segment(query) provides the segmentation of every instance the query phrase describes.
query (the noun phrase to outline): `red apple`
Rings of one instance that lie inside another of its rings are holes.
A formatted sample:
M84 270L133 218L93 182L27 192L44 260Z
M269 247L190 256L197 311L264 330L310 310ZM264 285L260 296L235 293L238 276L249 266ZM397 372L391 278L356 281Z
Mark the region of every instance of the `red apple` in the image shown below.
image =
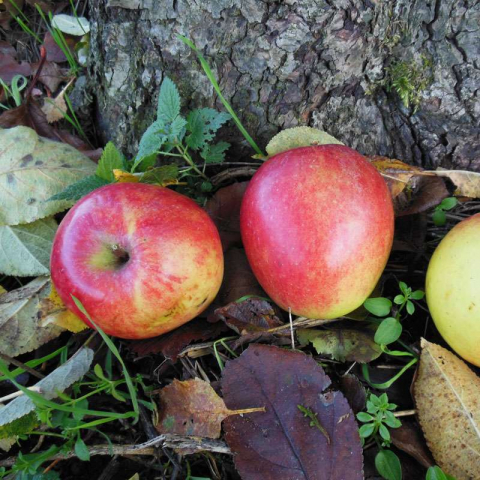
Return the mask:
M343 145L323 145L293 149L271 157L256 173L247 188L241 207L241 233L249 263L260 284L271 298L281 307L298 315L314 318L334 318L349 313L361 305L373 290L385 266L392 246L394 227L394 215L390 193L384 180L372 165L359 153Z
M108 334L127 339L149 338L169 331L194 318L210 304L219 290L223 275L223 253L218 231L208 215L190 199L166 188L136 183L120 183L105 186L87 195L72 208L61 223L54 240L51 261L52 280L61 298L67 307L91 326L74 304L71 294L79 299L94 322Z

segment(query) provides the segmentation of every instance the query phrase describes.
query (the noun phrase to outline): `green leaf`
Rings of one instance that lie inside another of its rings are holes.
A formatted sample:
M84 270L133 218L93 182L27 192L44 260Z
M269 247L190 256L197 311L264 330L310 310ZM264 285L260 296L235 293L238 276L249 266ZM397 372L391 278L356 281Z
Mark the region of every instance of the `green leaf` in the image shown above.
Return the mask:
M101 178L96 175L92 175L84 178L70 185L61 192L47 199L48 202L67 201L70 203L74 203L79 200L83 197L96 189L109 184L109 182Z
M223 141L216 144L207 146L203 148L201 152L201 156L207 164L210 163L220 163L224 161L225 157L225 152L231 145L227 142L223 142Z
M213 186L211 182L207 181L203 181L201 185L201 190L203 193L207 193L212 191L213 190Z
M187 122L182 116L177 116L168 126L168 141L174 144L181 142L185 134L185 127Z
M171 164L173 165L166 165L149 170L144 173L140 178L140 182L144 183L153 184L163 185L169 181L173 181L177 179L179 173L177 165Z
M62 32L70 35L82 37L90 32L90 23L86 18L82 17L73 16L65 14L58 14L53 16L51 24L56 28Z
M365 412L359 412L357 415L357 419L362 422L370 422L374 420L374 417L371 415Z
M163 119L158 119L147 129L140 140L138 153L133 164L131 171L133 173L140 163L147 157L157 156L157 152L160 151L161 146L166 142L168 138L165 129L166 127Z
M412 315L415 311L415 307L413 303L409 300L408 300L406 305L406 309L408 313L408 314Z
M359 432L360 437L365 438L369 437L373 432L374 428L374 424L373 423L369 423L360 427Z
M187 145L194 150L197 150L203 147L214 138L216 131L227 121L232 117L224 112L219 112L213 109L207 108L191 111L187 118L187 129L190 133L186 139Z
M402 305L405 301L405 299L404 295L398 294L400 295L396 295L393 301L394 301L394 303L398 305Z
M41 396L48 400L58 397L58 395L75 382L82 378L87 372L93 359L94 352L89 348L85 347L80 350L65 363L52 372L43 379L36 383L36 386L40 388L42 392ZM12 422L35 410L36 406L30 397L25 394L13 400L6 406L0 409L0 425L2 426ZM6 365L2 364L2 369Z
M272 156L277 154L294 148L317 145L330 144L338 144L343 145L343 143L334 138L334 137L323 131L309 127L304 126L302 127L296 127L287 129L280 132L272 138L266 148L268 155Z
M80 460L85 461L89 461L90 459L90 453L88 448L82 439L79 437L76 442L75 445L74 450L76 455Z
M376 298L371 298L367 299L364 303L364 307L371 313L379 317L387 316L390 312L392 305L392 303L388 298L378 297Z
M39 421L35 412L32 412L27 415L21 417L15 420L10 423L0 426L0 439L4 439L9 438L28 433L39 425ZM3 407L0 407L0 413Z
M377 470L384 479L389 480L402 480L402 471L400 461L396 454L389 450L381 450L376 456L375 461L375 465Z
M173 122L180 113L180 96L177 88L173 81L169 78L165 77L161 85L158 101L157 114L157 119L161 119L166 123Z
M446 221L446 216L445 212L441 209L436 209L433 214L432 217L433 221L436 226L441 226L445 225Z
M399 428L401 425L401 421L397 418L394 415L391 411L387 411L386 410L385 415L384 423L391 428Z
M39 137L33 129L22 126L9 129L0 129L0 225L16 225L30 222L56 214L72 206L74 201L63 198L48 202L46 200L63 191L70 185L89 175L93 175L97 167L95 163L71 146Z
M26 276L49 275L50 256L53 240L57 227L57 223L53 218L49 217L28 224L13 226L0 226L0 272L10 276Z
M390 433L384 424L380 424L379 429L380 436L387 442L389 442L391 439Z
M425 292L421 290L415 290L410 296L411 299L414 300L420 300L424 298L425 294Z
M104 150L98 164L96 175L110 183L114 183L115 179L113 172L114 169L125 169L125 164L123 156L118 150L112 142L108 142L104 149Z
M409 288L405 282L401 281L399 283L399 287L401 291L404 295L406 297L408 297L408 292Z
M381 322L375 334L374 338L376 343L380 345L387 345L396 341L401 336L402 330L402 326L398 320L392 317L389 317Z
M453 197L449 197L444 199L443 199L439 206L441 209L446 210L450 210L455 207L458 203L458 202L457 198Z
M455 480L455 478L449 475L444 473L440 467L436 466L433 466L428 469L426 476L426 480Z

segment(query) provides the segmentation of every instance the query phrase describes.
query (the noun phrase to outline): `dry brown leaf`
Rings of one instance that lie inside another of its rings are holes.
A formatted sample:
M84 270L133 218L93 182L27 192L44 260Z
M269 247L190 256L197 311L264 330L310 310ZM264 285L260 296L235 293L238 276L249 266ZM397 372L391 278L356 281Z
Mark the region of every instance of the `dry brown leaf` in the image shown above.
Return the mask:
M53 123L62 119L63 119L67 111L67 106L63 95L59 94L55 99L46 98L42 110L45 115L48 122Z
M43 63L42 69L38 78L38 81L44 85L52 92L56 92L59 86L66 78L65 71L57 64L53 62L49 62L48 60ZM41 62L37 62L32 64L33 69L32 74L35 75L38 68Z
M422 349L419 368L413 389L419 420L429 447L437 463L445 472L459 480L480 479L480 378L472 372L468 366L455 355L442 347L422 339L421 343Z
M236 410L229 410L222 399L216 393L209 383L199 379L195 379L184 381L179 381L175 379L172 383L159 391L159 416L156 426L157 431L161 434L170 433L182 435L189 435L212 438L219 438L221 431L221 423L227 416L257 412L265 412L265 407Z
M457 196L463 196L471 198L480 198L480 173L460 170L446 170L441 169L431 172L439 176L449 178L454 184L457 187L454 193Z

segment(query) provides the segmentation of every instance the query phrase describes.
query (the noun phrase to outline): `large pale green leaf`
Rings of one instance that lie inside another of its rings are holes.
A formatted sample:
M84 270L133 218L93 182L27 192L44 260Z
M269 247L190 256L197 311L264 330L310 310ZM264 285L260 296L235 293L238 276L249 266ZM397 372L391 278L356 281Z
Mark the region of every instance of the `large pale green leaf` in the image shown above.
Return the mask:
M287 129L280 132L272 138L266 148L268 155L272 156L291 149L300 147L327 144L338 144L343 145L343 143L336 139L334 137L323 131L309 127L304 126L302 127L296 127Z
M96 168L96 164L73 147L39 137L33 129L22 126L9 129L0 129L0 225L16 225L31 222L55 214L72 206L74 202L70 200L45 201L54 195L62 191L69 185L89 175L94 175Z
M12 276L27 276L48 275L51 249L53 240L57 227L57 222L50 217L27 224L12 226L0 226L0 273Z
M64 329L53 324L42 326L38 317L39 301L46 297L50 294L51 284L48 277L39 277L22 288L0 295L0 353L13 357L29 352L58 336Z

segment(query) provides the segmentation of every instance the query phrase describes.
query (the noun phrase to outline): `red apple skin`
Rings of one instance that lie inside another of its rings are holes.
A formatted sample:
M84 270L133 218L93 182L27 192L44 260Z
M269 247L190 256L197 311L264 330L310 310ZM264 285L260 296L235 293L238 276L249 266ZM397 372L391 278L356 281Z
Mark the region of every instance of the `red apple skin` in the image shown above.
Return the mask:
M71 295L79 299L94 322L108 334L127 339L149 338L170 331L194 318L208 306L217 294L223 278L223 254L219 234L214 224L205 212L190 199L166 188L136 183L117 183L95 190L81 200L70 210L61 223L54 240L51 259L51 273L53 282L64 304L89 326L93 327L74 304ZM127 263L120 264L112 249L115 244L126 251L129 256Z
M291 309L292 313L311 318L334 318L347 314L361 305L373 290L385 267L392 245L394 229L394 215L390 193L384 180L372 165L357 152L340 144L297 148L278 154L267 160L255 174L246 190L241 209L241 234L249 262L258 281L270 297L285 310Z

